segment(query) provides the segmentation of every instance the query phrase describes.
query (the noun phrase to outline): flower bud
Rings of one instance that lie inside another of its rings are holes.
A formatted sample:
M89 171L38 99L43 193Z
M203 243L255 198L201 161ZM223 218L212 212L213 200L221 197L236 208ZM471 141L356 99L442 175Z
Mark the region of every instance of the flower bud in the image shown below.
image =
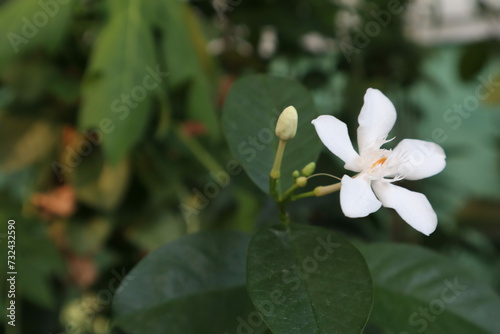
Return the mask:
M295 179L299 177L300 175L299 171L297 170L295 170L292 174L293 178Z
M299 177L296 181L296 184L300 187L305 187L307 184L307 178L303 176Z
M340 190L341 186L341 182L338 183L326 186L319 186L315 188L313 192L316 197L327 195Z
M277 137L284 141L287 141L291 139L295 136L297 129L297 125L298 117L296 109L292 106L288 106L290 107L285 108L279 117L277 123L275 132Z
M312 162L308 164L302 169L302 175L307 177L312 175L314 172L316 166L315 162Z

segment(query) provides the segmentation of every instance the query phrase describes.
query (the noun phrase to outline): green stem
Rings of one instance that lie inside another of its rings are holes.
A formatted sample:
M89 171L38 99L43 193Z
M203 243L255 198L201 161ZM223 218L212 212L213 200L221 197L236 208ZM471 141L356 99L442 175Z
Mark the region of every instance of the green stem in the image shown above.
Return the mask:
M277 187L278 179L277 179L270 177L270 193L271 197L273 197L277 202L278 200L278 192Z
M281 171L281 164L286 144L286 141L280 140L276 153L274 162L270 174L270 194L276 201L280 201L279 200L278 181L281 175L280 169Z
M281 174L281 165L286 145L286 141L280 139L277 149L273 166L270 172L270 195L274 198L278 205L280 214L280 220L283 224L288 225L289 221L288 215L286 211L286 203L288 202L286 199L291 193L293 186L285 192L286 193L282 196L279 195L278 185Z
M288 225L290 222L288 214L286 211L286 207L287 201L282 201L278 202L278 204L280 217L280 221L285 225Z
M177 134L179 138L183 143L205 168L214 173L216 173L224 169L219 165L219 164L210 154L198 141L182 132L182 129L178 128L177 130Z
M281 196L277 199L278 207L279 205L280 215L280 219L283 224L288 225L290 222L289 217L286 211L286 207L294 191L298 188L298 184L294 184Z
M314 191L309 191L311 192L302 193L291 197L292 202L293 201L304 198L310 197L314 197L316 196Z
M279 179L280 177L280 173L282 160L286 144L286 141L280 140L279 143L276 153L274 163L272 169L270 173L270 177L274 179Z
M294 184L286 191L285 192L279 199L280 202L287 202L287 201L291 196L295 190L299 188L300 187L296 184Z

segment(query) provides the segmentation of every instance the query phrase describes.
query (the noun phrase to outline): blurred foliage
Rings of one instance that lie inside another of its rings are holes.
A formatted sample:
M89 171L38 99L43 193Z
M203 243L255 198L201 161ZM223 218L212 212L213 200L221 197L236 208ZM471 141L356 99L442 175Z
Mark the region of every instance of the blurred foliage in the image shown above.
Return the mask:
M442 254L439 258L419 248L390 251L409 253L399 261L403 262L420 252L436 266L467 267L472 281L489 286L468 292L472 302L453 306L435 327L462 317L474 304L489 305L489 296L500 291L500 78L500 48L496 39L428 46L418 45L405 32L404 14L392 15L390 22L356 52L347 52L340 45L354 45L360 28L375 20L372 12L386 9L390 1L345 1L305 0L273 1L79 0L26 1L0 0L0 179L1 253L6 254L6 220L16 219L17 291L17 333L122 333L122 329L111 329L111 300L126 273L152 250L172 249L187 261L200 259L196 252L207 254L179 237L201 231L229 229L250 233L275 222L276 206L261 190L265 185L242 164L251 176L236 171L226 184L218 173L239 167L230 163L239 158L233 140L247 134L234 132L229 144L223 140L222 131L229 123L221 117L223 102L243 123L263 119L260 109L286 107L278 100L259 109L248 105L238 110L238 96L228 92L236 79L252 74L271 74L301 92L305 115L332 114L347 122L352 136L367 87L382 89L399 110L395 137L427 139L442 145L447 154L447 168L437 177L404 185L427 194L439 216L438 230L428 239L409 228L393 211L384 209L366 218L351 220L342 215L337 195L295 202L289 207L292 220L339 231L358 244L395 241L416 244ZM388 281L375 270L375 308L366 333L395 333L402 329L398 321L380 322L394 308L384 309L383 305L403 303L408 310L428 304L433 295L408 294L400 289L391 294L386 286L418 278L394 265L405 277ZM200 309L191 309L181 297L160 307L201 313L216 306L201 297L223 295L230 309L233 296L242 295L240 308L251 309L240 275L230 282L231 294L201 289L189 298ZM317 171L342 176L342 163L327 151L319 156ZM220 258L220 266L229 266L244 257L246 236L233 231L244 241L234 247L235 257ZM361 246L371 270L380 258L368 259L376 247L389 258L383 245ZM298 148L303 155L296 164L302 166L317 156L317 149ZM466 330L490 333L491 323L476 324L471 320ZM208 315L191 329L199 332L210 319ZM263 95L273 91L269 84L258 88ZM152 253L138 266L147 266L157 253ZM189 257L181 251L185 247L197 250ZM157 318L159 310L153 308L147 319ZM5 309L5 293L1 293L0 306ZM229 330L220 318L220 331ZM480 9L494 15L483 2ZM167 269L154 266L159 276ZM441 281L428 283L438 290ZM3 292L5 270L0 271ZM211 251L226 247L218 242ZM312 179L308 188L322 183ZM401 9L410 1L400 1Z

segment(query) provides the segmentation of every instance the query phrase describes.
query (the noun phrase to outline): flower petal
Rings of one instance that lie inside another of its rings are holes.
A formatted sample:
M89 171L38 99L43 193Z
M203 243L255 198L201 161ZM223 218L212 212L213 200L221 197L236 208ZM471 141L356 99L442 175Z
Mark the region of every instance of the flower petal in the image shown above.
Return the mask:
M416 180L429 177L442 171L446 165L446 156L444 150L438 145L432 142L412 139L404 139L397 145L392 154L395 154L398 158L404 161L398 168L398 174L409 180Z
M364 104L359 115L358 120L359 126L357 131L359 151L361 155L368 149L373 148L378 149L383 143L392 127L393 127L397 117L395 108L391 101L382 93L376 89L369 88L364 97Z
M437 222L437 216L425 195L392 184L388 182L376 181L372 183L373 190L382 204L386 207L395 209L398 214L411 226L418 231L426 235L429 235L436 230Z
M310 122L314 125L318 135L325 146L334 154L345 162L345 168L356 172L362 171L359 165L359 155L354 149L351 141L349 137L346 124L333 116L327 115L322 115Z
M364 217L376 211L381 207L381 203L375 196L371 187L371 180L366 176L362 174L355 178L344 175L342 179L342 184L340 192L340 199L342 211L346 216L351 218Z

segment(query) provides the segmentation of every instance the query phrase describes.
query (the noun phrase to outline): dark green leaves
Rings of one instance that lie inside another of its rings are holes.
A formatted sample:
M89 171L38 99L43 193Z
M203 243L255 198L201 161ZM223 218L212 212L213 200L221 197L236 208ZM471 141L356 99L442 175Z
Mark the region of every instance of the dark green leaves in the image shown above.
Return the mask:
M187 87L187 98L186 109L188 118L201 122L206 126L209 137L214 140L220 138L220 126L214 104L214 82L213 78L214 70L212 61L206 49L206 42L193 12L188 4L180 1L159 1L157 7L165 14L158 18L158 25L164 35L162 46L162 52L166 55L165 60L170 76L168 81L174 88Z
M109 22L104 28L94 48L90 66L83 89L83 108L80 113L80 127L95 127L103 133L103 142L104 154L111 162L116 163L123 159L130 149L142 135L149 118L151 97L165 78L166 74L155 61L152 35L146 22L142 18L139 8L136 8L135 2L128 2L126 8L113 14Z
M102 31L93 50L90 67L87 71L83 88L83 108L80 114L80 126L84 128L95 127L103 134L103 148L105 157L112 163L120 162L142 137L148 123L152 118L153 102L158 102L161 109L158 127L158 134L165 134L170 120L170 105L166 87L167 75L170 90L175 92L176 98L186 95L186 100L181 104L186 112L186 119L199 121L206 127L208 136L212 139L220 138L220 128L214 105L213 73L215 73L200 27L189 5L178 1L120 1L114 0L109 3L110 20Z
M330 230L309 226L290 224L288 228L282 225L263 229L255 235L249 246L247 284L248 290L254 304L263 316L266 323L275 334L350 333L361 333L368 318L372 304L372 283L368 268L362 256L345 238Z
M267 193L269 188L269 173L272 167L278 142L275 132L276 121L283 109L291 105L297 109L298 115L298 130L295 138L287 142L281 173L282 177L282 188L285 190L291 186L293 182L291 175L294 170L300 170L308 163L316 160L320 150L319 140L310 122L318 116L310 95L301 84L291 79L260 75L252 75L244 78L235 83L227 97L223 113L223 127L229 145L232 152L258 187Z
M2 31L2 37L0 40L0 69L4 68L7 63L25 52L40 48L51 51L55 50L66 34L75 1L70 0L63 3L56 1L11 1L0 7L0 31Z
M245 268L246 254L249 238L246 234L234 232L207 232L186 236L162 247L147 256L128 275L115 297L113 306L116 324L131 333L165 334L236 333L238 326L246 326L242 322L248 322L249 316L253 314L260 323L254 333L260 333L260 326L265 328L255 312L245 289Z
M375 301L372 316L372 320L380 326L395 333L418 333L439 334L445 333L464 334L491 334L500 333L500 323L498 319L498 310L500 310L500 300L493 290L486 285L479 279L466 270L453 263L448 259L425 249L407 245L381 244L359 247L365 256L373 277L375 290Z

